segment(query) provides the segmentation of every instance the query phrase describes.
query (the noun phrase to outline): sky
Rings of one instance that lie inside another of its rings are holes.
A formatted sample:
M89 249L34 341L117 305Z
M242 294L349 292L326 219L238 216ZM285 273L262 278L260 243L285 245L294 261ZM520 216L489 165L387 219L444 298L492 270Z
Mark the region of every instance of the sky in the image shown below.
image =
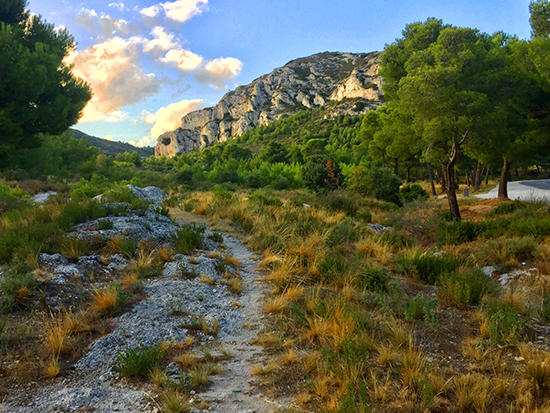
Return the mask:
M530 36L528 0L401 0L281 0L275 1L253 0L104 0L28 0L28 9L58 27L65 27L75 38L78 48L65 60L74 66L73 72L91 85L94 94L76 128L86 133L106 139L131 143L140 146L153 146L161 133L178 127L182 116L189 112L217 104L224 94L298 58L326 51L362 53L381 50L400 36L406 24L434 17L456 26L476 28L487 33L502 31L527 40Z

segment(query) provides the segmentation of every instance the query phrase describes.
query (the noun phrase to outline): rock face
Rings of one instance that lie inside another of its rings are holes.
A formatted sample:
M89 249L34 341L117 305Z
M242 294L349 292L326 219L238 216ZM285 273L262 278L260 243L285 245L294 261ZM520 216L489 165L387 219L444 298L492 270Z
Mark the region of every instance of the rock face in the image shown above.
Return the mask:
M266 125L286 115L292 115L305 108L315 109L326 107L328 117L346 113L362 114L383 104L382 80L378 75L380 59L380 52L365 54L335 53L326 52L295 60L267 75L263 76L246 86L242 86L226 94L216 106L190 113L182 118L181 127L173 131L162 134L155 145L155 156L173 157L178 154L209 146L218 141L223 142L260 125Z

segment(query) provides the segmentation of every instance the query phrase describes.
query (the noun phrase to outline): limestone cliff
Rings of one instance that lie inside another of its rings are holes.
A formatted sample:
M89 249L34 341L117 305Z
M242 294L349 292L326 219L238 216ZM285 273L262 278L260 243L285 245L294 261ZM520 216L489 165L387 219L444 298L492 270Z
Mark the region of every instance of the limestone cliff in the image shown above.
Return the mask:
M190 113L182 118L180 127L174 131L161 134L155 146L155 157L164 156L171 157L181 153L208 146L217 141L223 142L260 125L265 125L278 119L284 115L291 115L305 108L326 108L327 116L332 116L353 111L356 115L382 105L382 80L378 75L380 59L380 52L364 54L338 53L325 52L293 61L267 75L262 76L246 86L242 86L226 94L216 106Z

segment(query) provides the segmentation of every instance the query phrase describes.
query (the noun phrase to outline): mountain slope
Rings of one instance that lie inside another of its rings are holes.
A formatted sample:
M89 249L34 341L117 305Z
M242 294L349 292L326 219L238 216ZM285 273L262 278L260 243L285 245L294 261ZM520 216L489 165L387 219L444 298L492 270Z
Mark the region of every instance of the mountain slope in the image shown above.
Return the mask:
M76 129L70 128L69 130L71 131L76 139L84 139L92 146L99 148L105 155L115 156L120 153L129 152L129 153L136 152L142 157L148 157L153 155L153 147L136 147L128 143L108 141L104 139L88 135L87 134Z
M258 126L268 124L286 115L294 114L305 108L317 109L332 101L338 104L326 106L328 117L346 113L360 114L383 104L382 79L378 76L380 57L380 52L364 54L338 53L327 52L291 61L283 67L257 79L247 86L242 86L226 94L216 106L190 113L182 118L181 127L158 137L154 155L171 157L181 153L208 146L217 141L223 142Z

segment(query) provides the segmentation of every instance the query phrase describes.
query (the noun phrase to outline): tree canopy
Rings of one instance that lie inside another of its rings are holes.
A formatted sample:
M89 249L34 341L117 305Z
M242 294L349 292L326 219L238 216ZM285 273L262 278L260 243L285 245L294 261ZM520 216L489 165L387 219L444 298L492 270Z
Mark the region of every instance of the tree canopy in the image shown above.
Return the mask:
M91 99L91 90L83 80L75 77L63 60L75 47L74 38L64 29L58 29L42 20L40 16L29 17L29 13L25 9L25 0L5 0L0 5L0 169L9 165L10 153L19 148L37 147L40 143L38 133L59 134L78 121L86 104Z

